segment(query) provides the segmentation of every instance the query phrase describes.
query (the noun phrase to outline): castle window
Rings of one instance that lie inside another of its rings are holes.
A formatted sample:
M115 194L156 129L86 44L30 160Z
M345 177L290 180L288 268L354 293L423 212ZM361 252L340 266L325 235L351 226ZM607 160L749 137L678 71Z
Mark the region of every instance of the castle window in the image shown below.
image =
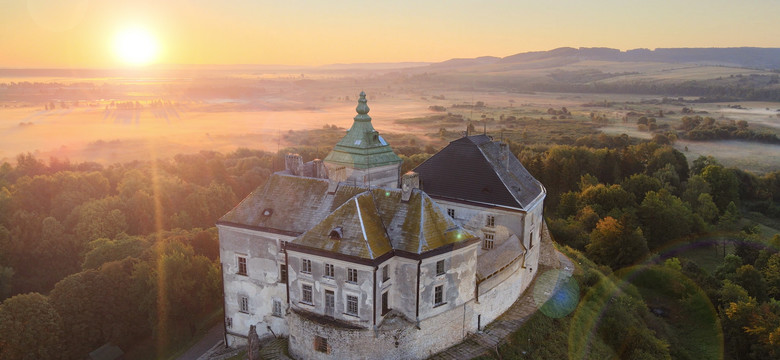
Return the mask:
M389 272L389 265L384 265L382 269L382 280L385 281L389 280L390 279Z
M237 274L246 276L247 274L247 260L245 256L238 256L237 258L238 266L238 270Z
M288 272L286 264L280 264L280 282L283 283L287 283L288 277Z
M442 275L445 273L444 266L444 260L440 260L436 262L436 274L438 275Z
M329 238L333 240L338 240L342 239L343 235L343 229L340 225L339 227L335 227L329 234Z
M358 273L356 269L348 268L348 275L347 282L356 284L358 280Z
M494 227L495 225L495 216L493 215L487 215L486 218L486 226L489 227Z
M490 232L485 232L484 234L484 238L483 249L489 250L494 248L494 233Z
M529 248L533 247L533 242L534 234L532 229L529 233Z
M447 214L452 218L454 219L455 217L455 209L449 208L447 210Z
M358 316L358 296L348 295L346 297L346 313L349 315Z
M313 305L312 289L312 285L303 284L302 287L302 302L308 304Z
M228 328L232 328L233 324L232 323L232 317L226 317L225 322L226 327Z
M248 297L245 296L241 296L239 300L239 311L245 313L249 313Z
M334 277L334 265L332 264L327 264L326 262L325 267L325 273L324 277L333 279L332 278Z
M434 306L444 305L443 296L443 285L440 285L435 287L434 296Z
M280 300L274 298L273 303L272 315L278 317L282 317L282 305Z
M307 259L302 259L302 263L301 272L307 274L311 274L312 269L311 264L311 260Z
M389 291L387 291L382 294L382 313L381 311L382 316L386 315L390 310L389 305Z
M323 337L317 336L315 336L314 345L315 350L319 352L328 353L329 353L328 339Z
M269 208L267 208L263 210L262 215L267 217L272 215L273 213L273 209Z

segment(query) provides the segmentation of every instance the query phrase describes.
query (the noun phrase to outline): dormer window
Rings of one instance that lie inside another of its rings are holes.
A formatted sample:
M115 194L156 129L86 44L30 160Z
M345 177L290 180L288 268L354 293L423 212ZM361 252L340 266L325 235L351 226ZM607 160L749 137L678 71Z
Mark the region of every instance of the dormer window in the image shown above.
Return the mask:
M339 226L333 229L328 235L329 239L336 240L341 240L343 236L343 227Z

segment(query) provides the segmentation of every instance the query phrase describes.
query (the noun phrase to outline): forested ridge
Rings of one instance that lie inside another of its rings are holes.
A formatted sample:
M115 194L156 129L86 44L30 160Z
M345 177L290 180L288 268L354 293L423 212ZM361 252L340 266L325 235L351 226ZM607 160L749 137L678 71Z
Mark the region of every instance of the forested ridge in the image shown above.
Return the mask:
M215 221L282 167L286 152L298 152L307 160L324 157L327 147L304 146L272 153L243 149L226 154L207 151L150 162L135 162L105 166L94 163L72 163L55 159L45 162L29 154L19 155L16 165L0 165L0 299L5 299L0 308L0 358L77 359L108 341L127 349L154 338L151 350L162 358L194 333L199 323L221 309L221 273ZM690 165L678 150L654 142L632 143L624 136L597 135L578 139L576 145L528 146L509 142L509 148L547 188L546 216L551 233L574 256L594 264L575 277L580 284L582 306L607 306L586 295L591 291L626 293L610 301L615 305L607 311L616 329L631 325L636 331L628 340L612 336L613 330L600 330L592 355L611 353L619 358L656 357L696 358L696 349L679 339L682 330L672 326L685 320L655 317L648 309L670 307L678 303L689 311L701 310L689 288L700 289L715 310L728 358L766 358L777 355L780 330L780 266L780 237L765 238L754 224L746 224L741 215L749 212L780 221L780 171L759 176L720 165L716 159L701 157ZM723 259L723 246L728 246L728 254L714 271L708 271L693 260L664 252L670 244L691 243L711 234L728 234L707 245ZM427 159L434 149L411 144L397 148L405 170ZM528 323L549 332L551 338L565 336L561 327L577 326L569 318L551 319L538 314ZM665 305L646 300L649 284L675 284L682 284L666 290L675 301ZM653 271L633 282L634 289L620 285L620 273L639 264ZM575 350L563 341L560 349L545 348L538 357L551 359ZM506 347L502 351L510 354L517 349Z

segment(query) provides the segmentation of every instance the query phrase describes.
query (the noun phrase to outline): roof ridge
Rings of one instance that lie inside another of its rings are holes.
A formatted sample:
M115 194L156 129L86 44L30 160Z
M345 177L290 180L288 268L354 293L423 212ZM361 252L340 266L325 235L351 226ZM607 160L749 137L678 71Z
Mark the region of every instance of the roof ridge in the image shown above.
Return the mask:
M354 199L358 217L358 220L361 226L362 234L368 250L370 258L374 258L372 249L371 248L367 238L365 227L360 209L360 206L357 195Z
M423 204L424 200L424 198L422 195L419 202L420 212L420 216L418 242L418 254L422 253L423 243L425 242L427 246L427 242L424 235L424 217L425 213Z
M501 169L496 162L491 161L488 154L482 149L482 145L487 144L491 144L494 142L490 141L479 145L475 144L477 148L485 159L493 171L500 181L499 181L507 191L517 204L519 204L521 208L524 206L523 202L516 195L513 189L509 188L504 178L503 178ZM505 171L508 173L510 171Z

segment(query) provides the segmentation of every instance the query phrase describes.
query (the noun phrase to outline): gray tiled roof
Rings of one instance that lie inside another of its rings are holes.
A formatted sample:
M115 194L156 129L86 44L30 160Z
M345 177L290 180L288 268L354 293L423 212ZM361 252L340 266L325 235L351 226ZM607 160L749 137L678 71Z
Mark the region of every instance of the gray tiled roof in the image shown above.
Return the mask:
M527 171L516 157L508 151L502 152L499 143L493 141L486 135L467 136L453 141L446 147L418 166L414 171L419 173L422 189L432 196L492 205L504 206L526 210L531 203L545 192L544 186Z

